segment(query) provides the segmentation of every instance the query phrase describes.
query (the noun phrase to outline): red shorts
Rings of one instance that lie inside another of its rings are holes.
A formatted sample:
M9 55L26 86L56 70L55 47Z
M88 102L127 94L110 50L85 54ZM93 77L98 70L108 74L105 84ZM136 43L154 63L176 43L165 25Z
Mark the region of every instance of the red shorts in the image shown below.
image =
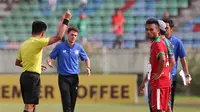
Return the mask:
M168 110L169 107L168 104L170 97L170 87L160 88L152 87L151 90L152 88L151 93L151 103L152 109L153 111L158 110L160 110L164 111Z

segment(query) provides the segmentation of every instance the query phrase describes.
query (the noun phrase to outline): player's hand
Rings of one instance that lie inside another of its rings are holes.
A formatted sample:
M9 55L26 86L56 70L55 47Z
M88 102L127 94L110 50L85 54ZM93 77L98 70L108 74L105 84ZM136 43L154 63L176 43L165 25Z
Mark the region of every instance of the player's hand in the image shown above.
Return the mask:
M67 12L65 14L65 19L66 19L70 20L72 16L71 12L69 11L71 10L67 10Z
M152 77L154 81L155 80L156 80L160 78L163 73L159 74L153 73Z
M49 67L54 68L53 63L52 65L52 60L49 56L46 61Z
M47 70L47 67L43 65L41 67L42 72L43 71Z
M87 71L89 77L91 74L91 69L88 67L87 66Z
M144 92L145 84L143 82L139 87L139 92L140 94L144 94Z
M140 94L144 95L144 88L142 89L140 89L139 92Z
M189 86L191 81L191 77L186 77L186 86Z
M54 68L54 67L51 61L50 61L46 63L50 66L48 67Z

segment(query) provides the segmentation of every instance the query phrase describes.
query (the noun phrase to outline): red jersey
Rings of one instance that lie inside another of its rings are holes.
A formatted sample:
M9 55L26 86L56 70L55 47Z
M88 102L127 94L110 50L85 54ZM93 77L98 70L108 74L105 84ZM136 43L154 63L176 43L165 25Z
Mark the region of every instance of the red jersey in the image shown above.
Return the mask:
M165 87L170 87L170 77L168 57L168 53L167 48L162 38L160 37L159 37L153 42L152 42L150 50L150 61L152 68L150 80L151 83L150 83L152 87L162 88ZM156 80L152 79L152 76L158 72L159 64L159 59L160 55L165 55L166 59L164 63L165 64L164 68L162 72L163 73L160 78L159 78Z
M114 28L115 27L113 31L116 35L123 35L124 31L124 27L123 26L124 22L124 18L123 15L119 16L114 15L112 18L112 23ZM119 25L119 23L120 23L120 24Z

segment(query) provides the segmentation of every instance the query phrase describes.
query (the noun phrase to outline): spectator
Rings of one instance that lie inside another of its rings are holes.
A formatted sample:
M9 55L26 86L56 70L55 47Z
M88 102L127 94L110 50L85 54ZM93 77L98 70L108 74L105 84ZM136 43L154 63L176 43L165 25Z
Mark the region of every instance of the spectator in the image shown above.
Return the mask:
M49 0L48 4L49 2L49 6L52 12L55 12L56 10L57 4L57 0Z
M113 32L116 36L116 39L113 44L113 48L116 48L116 45L118 45L120 49L122 46L123 41L124 27L124 20L125 22L124 17L122 11L118 9L117 10L116 8L115 13L112 17Z
M89 52L92 52L92 48L90 43L88 42L87 35L87 29L86 14L85 13L81 13L79 17L79 20L77 26L79 30L79 39L78 39L84 47L86 47Z
M84 9L84 6L87 4L88 0L80 0L80 4L79 8L82 9Z
M169 15L170 17L169 12L168 13L167 11L163 13L162 19L169 19Z
M13 6L14 2L13 0L8 0L6 1L7 7L5 10L11 10Z
M87 31L87 27L86 18L86 14L85 13L81 13L79 17L80 20L79 21L77 25L78 28L80 32L79 34L80 36L79 35L80 39L80 40L85 41L87 41L87 36L86 38Z

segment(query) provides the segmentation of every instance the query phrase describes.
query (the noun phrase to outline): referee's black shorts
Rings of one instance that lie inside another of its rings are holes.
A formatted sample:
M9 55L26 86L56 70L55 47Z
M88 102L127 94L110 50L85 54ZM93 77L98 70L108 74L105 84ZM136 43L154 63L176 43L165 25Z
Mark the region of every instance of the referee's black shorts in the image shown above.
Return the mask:
M22 73L20 77L20 79L21 91L24 104L35 104L35 105L39 104L40 88L40 77L39 73L26 71Z

